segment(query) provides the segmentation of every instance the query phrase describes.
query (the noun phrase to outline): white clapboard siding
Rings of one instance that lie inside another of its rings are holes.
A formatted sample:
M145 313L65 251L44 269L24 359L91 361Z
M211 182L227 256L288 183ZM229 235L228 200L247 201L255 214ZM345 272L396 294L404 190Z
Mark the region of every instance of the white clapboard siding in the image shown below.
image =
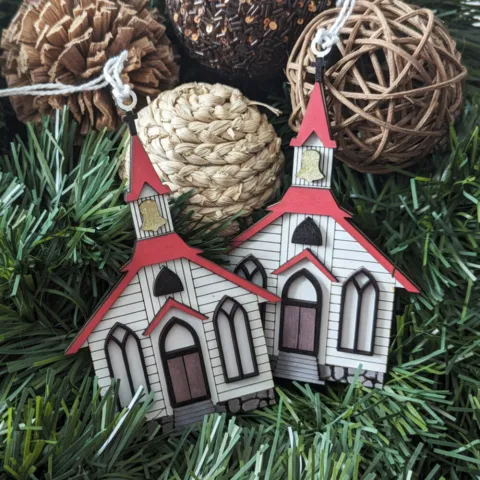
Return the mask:
M274 279L274 277L269 277L272 271L279 267L280 263L280 255L282 232L282 221L280 217L266 227L260 232L254 235L248 240L244 242L238 247L232 250L228 255L228 259L230 263L229 269L233 271L236 266L246 257L250 255L254 255L259 260L266 271L268 277ZM271 287L276 287L273 283Z
M271 382L272 378L267 348L258 306L258 297L215 273L210 272L206 269L191 262L192 277L200 311L210 318L202 322L204 329L209 358L213 371L216 391L220 402L253 392L272 388L264 382ZM213 321L213 314L219 303L226 296L231 297L240 303L247 312L254 346L254 351L258 366L263 366L258 376L238 382L226 383L222 367Z
M147 314L140 282L139 275L136 275L114 303L109 311L92 332L88 339L88 344L96 374L101 381L100 386L105 387L109 386L111 381L106 357L105 346L106 337L109 333L118 323L126 326L135 333L140 342L151 390L155 393L155 399L160 409L164 409L163 393L160 387L157 365L153 356L153 351L150 339L143 336L143 332L148 326Z
M344 269L354 271L362 267L366 268L373 273L385 274L385 279L380 280L389 283L395 284L395 280L379 262L347 232L346 232L342 226L337 223L335 229L335 242L333 256L333 269L339 271L338 275L342 277Z

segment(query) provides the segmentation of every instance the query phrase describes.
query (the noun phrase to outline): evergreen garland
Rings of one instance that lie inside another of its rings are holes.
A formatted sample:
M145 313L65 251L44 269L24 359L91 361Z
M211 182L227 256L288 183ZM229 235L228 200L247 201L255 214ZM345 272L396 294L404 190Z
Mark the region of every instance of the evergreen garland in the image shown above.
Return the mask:
M480 477L480 265L480 233L479 82L478 31L471 26L478 11L464 1L452 0L438 4L424 0L451 28L460 43L470 75L465 113L451 132L449 147L426 160L423 166L385 176L361 175L340 164L333 183L338 203L354 212L354 221L402 269L419 285L422 295L397 294L395 324L389 358L389 374L384 389L369 389L355 382L351 385L329 384L322 388L282 381L277 388L278 405L233 418L219 414L206 417L202 424L176 434L166 434L143 417L153 399L146 395L129 413L116 411L117 384L101 398L88 351L66 358L63 352L108 289L118 278L120 266L130 259L134 237L130 213L122 198L124 189L116 173L126 148L122 133L91 132L78 146L75 124L62 114L57 122L46 118L38 129L28 125L25 134L1 146L9 152L0 159L0 479L206 479L219 480L272 479L313 480L336 479L459 479ZM226 225L190 227L183 196L171 205L177 231L192 245L204 249L208 257L218 260L228 245L218 234ZM286 114L274 121L287 146L289 132ZM287 112L287 96L277 100Z

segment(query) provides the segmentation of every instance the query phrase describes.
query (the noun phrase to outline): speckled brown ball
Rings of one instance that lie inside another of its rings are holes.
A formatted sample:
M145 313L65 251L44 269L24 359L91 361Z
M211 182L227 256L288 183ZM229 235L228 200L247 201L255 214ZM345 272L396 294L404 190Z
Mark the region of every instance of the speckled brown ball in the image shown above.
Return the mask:
M288 53L303 29L312 18L326 7L328 0L166 0L166 5L177 35L188 53L202 64L210 68L232 76L251 77L272 77L285 69Z

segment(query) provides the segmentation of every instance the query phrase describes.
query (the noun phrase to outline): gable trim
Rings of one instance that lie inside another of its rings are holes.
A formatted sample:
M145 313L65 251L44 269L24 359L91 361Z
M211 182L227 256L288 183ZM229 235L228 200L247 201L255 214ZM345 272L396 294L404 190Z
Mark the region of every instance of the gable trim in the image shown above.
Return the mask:
M272 272L273 274L278 275L286 271L303 260L307 260L320 270L330 281L334 282L338 282L338 280L323 264L311 251L311 250L307 248Z
M167 194L171 193L170 188L162 183L151 162L138 136L133 134L130 139L131 143L129 190L125 196L126 202L137 201L145 184L149 185L159 195Z
M349 221L351 215L337 204L335 197L329 189L304 187L290 187L285 194L281 201L267 208L271 213L245 231L233 240L232 249L237 247L263 229L285 213L296 213L310 215L318 215L331 217L339 224L382 266L398 281L401 286L411 293L420 293L419 289L410 279L394 266L386 256L362 233Z
M240 287L260 297L269 302L279 302L280 298L267 290L257 286L209 260L200 256L201 251L187 245L175 232L165 235L144 239L136 241L132 259L120 270L126 273L90 318L66 351L67 355L76 353L82 346L136 274L143 267L183 258L199 265Z
M83 346L87 346L87 342L88 338L100 320L92 327L90 325L93 319L97 318L102 319L108 312L119 297L135 276L137 272L135 271L127 271L110 292L108 292L92 315L90 320L85 324L65 352L66 355L70 355L76 353Z
M201 320L205 320L209 318L188 306L177 301L170 296L167 301L161 308L155 316L153 320L143 333L144 337L150 335L169 311L173 309L177 309L185 313Z

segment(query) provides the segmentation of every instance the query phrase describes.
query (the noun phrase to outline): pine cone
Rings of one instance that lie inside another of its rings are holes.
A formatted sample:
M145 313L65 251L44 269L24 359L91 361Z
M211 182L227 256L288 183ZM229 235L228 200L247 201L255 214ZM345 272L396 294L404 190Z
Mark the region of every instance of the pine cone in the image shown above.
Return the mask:
M10 87L55 82L71 85L86 83L100 75L106 61L126 49L130 52L121 78L136 91L141 103L148 94L155 98L158 93L173 87L178 80L178 67L173 49L157 12L146 10L147 0L112 1L108 0L25 0L9 27L3 33L1 46L4 50L0 59L3 73ZM117 129L121 122L109 88L92 92L84 92L67 96L12 97L12 103L19 119L23 121L39 121L42 115L67 105L76 119L81 125L81 132L85 134L92 128L99 130L105 127L111 130Z

